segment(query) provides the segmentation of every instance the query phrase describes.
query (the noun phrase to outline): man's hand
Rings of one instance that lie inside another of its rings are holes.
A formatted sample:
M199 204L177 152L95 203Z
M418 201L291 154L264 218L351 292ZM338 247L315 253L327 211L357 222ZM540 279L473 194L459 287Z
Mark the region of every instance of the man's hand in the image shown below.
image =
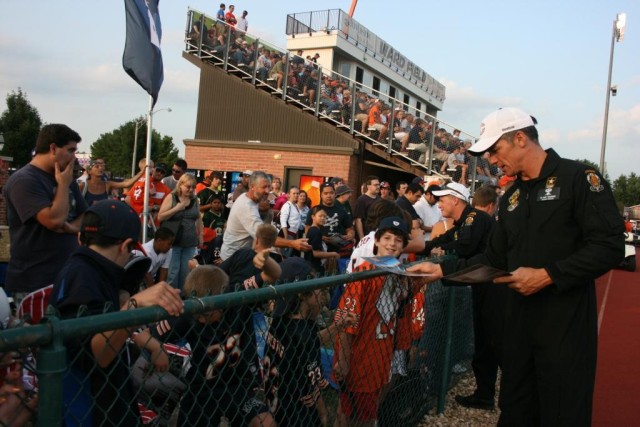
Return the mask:
M352 327L356 324L357 320L356 314L350 311L346 311L339 319L335 319L334 322L340 331L344 331L346 328Z
M424 262L408 267L405 271L412 273L418 273L429 274L430 281L434 281L442 278L443 276L442 268L440 264L436 264L429 262Z
M266 262L269 257L270 250L268 249L264 249L259 252L255 255L253 259L253 263L254 267L260 270L262 270L263 269Z
M494 279L494 283L499 284L508 284L509 288L513 289L517 292L527 296L534 294L553 283L546 269L542 268L537 269L526 267L520 267L514 271L508 276L501 277Z
M0 424L8 426L21 426L26 424L36 412L38 405L38 394L28 397L22 388L22 386L16 387L10 384L6 384L0 388Z
M308 243L308 239L306 238L302 238L291 241L294 249L301 252L306 252L311 250L312 248Z
M55 178L56 182L60 187L65 188L69 187L74 178L73 172L74 162L69 162L69 163L64 170L61 170L59 163L55 162Z
M0 425L15 426L23 426L32 416L36 412L38 404L38 395L29 395L25 392L22 380L22 374L23 368L21 356L16 357L14 353L10 352L4 354L0 361L0 367L5 371L4 378L4 384L0 389Z
M333 370L333 374L336 382L341 383L345 381L349 372L349 365L348 361L344 360L342 361L338 360L334 363Z
M139 307L148 307L158 305L165 309L170 315L177 316L184 312L184 304L180 297L180 290L173 287L166 282L160 282L155 285L144 290L132 296L134 297Z
M150 359L153 365L156 372L166 372L169 367L169 359L167 354L164 350L161 345L156 350L152 351Z

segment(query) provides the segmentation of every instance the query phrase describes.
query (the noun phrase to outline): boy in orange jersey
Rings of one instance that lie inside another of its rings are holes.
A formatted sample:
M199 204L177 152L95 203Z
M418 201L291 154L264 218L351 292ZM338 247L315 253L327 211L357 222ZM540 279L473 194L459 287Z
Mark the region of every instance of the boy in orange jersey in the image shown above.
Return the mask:
M336 338L333 373L336 381L341 385L340 400L336 422L336 426L373 426L376 420L380 393L383 387L389 380L398 324L398 313L405 310L400 301L406 300L411 291L407 282L394 275L386 275L348 284L341 298L336 314L336 322L349 313L355 314L356 322L354 326L348 328ZM380 222L374 238L377 256L390 256L399 257L408 242L408 224L399 217L387 217ZM371 269L371 265L365 262L360 266L364 269Z

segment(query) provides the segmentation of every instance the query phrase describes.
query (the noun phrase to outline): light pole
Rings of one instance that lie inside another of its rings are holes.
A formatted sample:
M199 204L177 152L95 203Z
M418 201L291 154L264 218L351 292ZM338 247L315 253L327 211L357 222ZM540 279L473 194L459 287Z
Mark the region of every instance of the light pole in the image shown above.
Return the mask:
M601 148L600 161L599 165L601 174L605 176L605 155L608 123L609 103L612 90L611 84L614 50L615 42L621 42L623 39L626 23L626 13L619 13L613 23L612 38L611 43L610 56L606 94L606 100L604 118L603 132ZM617 86L615 90L617 94Z
M139 129L147 120L147 114L139 119L135 123L135 132L133 149L132 156L131 172L131 176L135 176L136 157L137 151L137 147L138 133ZM164 111L171 112L171 108L164 108L152 112L151 115L153 115L158 112Z

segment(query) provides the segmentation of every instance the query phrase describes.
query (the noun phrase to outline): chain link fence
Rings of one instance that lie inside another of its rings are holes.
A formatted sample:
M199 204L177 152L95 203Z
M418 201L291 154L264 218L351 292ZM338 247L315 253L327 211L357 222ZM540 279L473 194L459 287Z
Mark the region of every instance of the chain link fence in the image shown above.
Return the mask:
M76 319L61 319L50 312L41 324L0 331L0 351L14 362L24 361L24 378L28 378L27 395L39 395L33 421L38 425L77 425L228 426L257 425L304 426L349 425L377 421L378 426L408 426L418 424L429 410L444 411L444 396L452 384L452 375L466 371L472 351L471 296L468 288L443 287L439 281L426 285L419 280L374 270L326 277L244 291L231 284L223 294L185 299L185 315L170 318L159 306L113 312L113 307L105 307L105 314L89 315L81 310ZM332 292L343 292L337 307L331 310L327 306ZM101 354L96 354L93 346L100 338L110 343ZM12 418L3 420L11 426Z

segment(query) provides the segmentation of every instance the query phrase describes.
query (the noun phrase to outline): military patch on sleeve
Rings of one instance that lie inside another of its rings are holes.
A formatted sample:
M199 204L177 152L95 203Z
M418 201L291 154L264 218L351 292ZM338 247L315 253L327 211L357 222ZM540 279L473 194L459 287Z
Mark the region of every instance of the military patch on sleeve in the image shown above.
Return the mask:
M507 208L508 211L512 211L518 207L519 202L518 200L520 195L520 191L518 188L509 198L508 200L509 204Z
M603 190L604 186L602 185L600 177L593 171L589 170L590 171L585 171L587 180L590 185L589 189L593 192L599 192Z
M465 221L465 225L469 226L473 224L474 218L474 216L468 216Z

